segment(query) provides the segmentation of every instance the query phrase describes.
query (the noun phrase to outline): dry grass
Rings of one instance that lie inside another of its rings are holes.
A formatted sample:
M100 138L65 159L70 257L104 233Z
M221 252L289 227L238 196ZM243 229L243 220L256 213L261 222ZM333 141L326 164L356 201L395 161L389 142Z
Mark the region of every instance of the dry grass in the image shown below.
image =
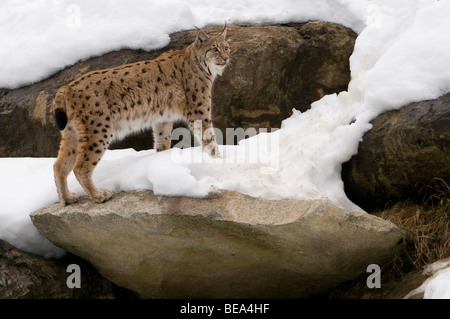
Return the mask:
M442 207L425 208L421 206L404 203L399 203L390 209L381 213L379 216L396 224L407 231L411 236L411 241L409 245L405 246L404 252L406 256L416 269L420 269L427 264L450 256L450 206Z
M404 202L396 204L391 208L380 213L375 214L394 223L406 230L411 236L411 243L405 247L404 253L405 257L409 260L415 269L422 269L425 265L450 256L450 186L442 179L435 178L429 185L423 188L424 194L423 203L420 205Z
M407 202L401 202L386 210L373 214L390 221L398 225L409 233L409 239L405 244L402 251L395 255L394 259L382 267L383 276L381 289L368 289L365 283L366 273L352 283L344 284L330 294L329 298L345 299L364 298L374 299L393 298L402 298L413 289L417 288L424 280L422 273L424 266L444 258L450 257L450 187L444 180L435 178L429 185L422 187L423 197L421 203Z

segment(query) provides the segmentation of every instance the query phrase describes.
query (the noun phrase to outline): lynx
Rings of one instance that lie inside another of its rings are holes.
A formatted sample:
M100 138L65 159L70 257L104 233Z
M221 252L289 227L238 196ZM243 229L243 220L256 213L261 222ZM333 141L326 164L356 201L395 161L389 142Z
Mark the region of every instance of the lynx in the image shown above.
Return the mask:
M90 72L62 87L57 92L52 104L56 123L61 132L61 143L53 168L58 197L67 204L77 202L77 196L69 191L67 181L68 174L73 170L78 181L91 199L99 203L105 202L113 196L110 190L98 190L92 180L93 172L111 141L121 139L131 133L152 127L155 148L159 152L170 148L173 122L184 121L208 154L213 157L220 157L212 125L211 112L211 91L216 76L221 75L229 61L230 50L226 38L226 26L219 35L208 35L200 29L195 40L192 44L181 50L172 50L162 54L156 59L127 64L112 68Z

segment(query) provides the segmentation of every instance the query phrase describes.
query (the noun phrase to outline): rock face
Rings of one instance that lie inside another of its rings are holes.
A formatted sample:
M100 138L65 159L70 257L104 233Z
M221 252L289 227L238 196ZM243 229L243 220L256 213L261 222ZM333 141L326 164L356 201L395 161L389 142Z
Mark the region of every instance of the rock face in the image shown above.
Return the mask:
M76 204L67 206L56 203L31 214L32 221L41 233L56 244L89 261L104 277L144 298L295 298L315 296L326 293L332 288L365 272L368 265L373 263L381 265L390 259L401 244L405 233L393 224L372 215L341 210L326 201L317 200L307 201L290 200L270 201L227 191L220 198L206 199L154 196L152 191L117 193L110 201L100 205L83 198Z
M343 26L327 22L311 22L304 24L293 24L285 26L242 27L230 34L232 53L232 64L217 81L214 91L215 111L215 126L225 132L225 128L249 127L256 128L279 128L281 121L290 116L293 108L304 111L310 108L310 104L327 94L346 90L350 79L349 57L353 51L356 34Z
M350 79L349 58L353 50L356 34L343 26L326 22L308 22L310 23L272 26L228 26L228 33L232 54L232 63L225 72L223 77L216 81L213 93L213 124L225 134L225 128L279 128L281 121L289 116L293 107L302 110L308 109L312 102L327 94L345 90ZM151 52L126 50L112 52L80 62L59 72L46 80L15 90L0 89L0 156L56 156L58 147L59 133L53 121L53 115L47 113L58 87L90 71L107 68L137 61L155 58L167 50L184 48L195 40L196 30L172 33L170 44L165 48ZM152 133L146 132L112 145L112 148L120 148L133 147L138 150L152 148ZM220 31L220 27L205 30L211 33Z
M69 254L61 259L48 259L18 250L4 241L0 240L0 299L54 299L83 298L132 298L132 293L118 287L101 277L95 269L85 261L76 256ZM80 266L81 270L81 288L69 289L66 283L68 276L67 267L71 264L76 264Z
M450 93L435 100L425 101L410 104L398 110L387 112L379 116L372 122L373 128L365 134L359 146L358 153L348 162L343 165L342 174L347 196L355 203L365 209L372 209L378 207L383 207L390 201L395 201L419 196L422 189L431 182L433 178L440 178L450 185Z

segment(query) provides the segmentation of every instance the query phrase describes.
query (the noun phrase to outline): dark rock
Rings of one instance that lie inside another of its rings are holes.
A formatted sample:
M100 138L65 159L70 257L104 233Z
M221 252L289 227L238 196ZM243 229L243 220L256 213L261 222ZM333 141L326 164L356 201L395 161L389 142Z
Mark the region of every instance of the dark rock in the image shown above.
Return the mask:
M412 103L397 110L387 112L379 116L372 122L373 128L364 135L363 140L359 145L358 154L352 157L350 161L342 165L342 175L347 196L355 203L364 209L369 210L376 208L382 208L388 203L405 199L422 198L424 189L437 177L450 185L450 93L438 98L439 99Z
M27 109L17 107L7 110L3 110L0 114L0 157L20 157L24 156L45 157L56 154L55 149L58 145L59 133L54 126L47 124L43 125L37 121L33 120L28 114Z
M118 287L100 276L96 270L87 262L76 256L69 253L64 258L58 259L47 259L28 253L19 250L4 241L0 240L0 299L57 299L80 298L133 298L133 294L125 289ZM66 282L71 273L67 271L67 267L71 264L76 264L80 266L81 284L81 288L68 288Z
M235 128L279 128L281 121L290 116L293 108L304 111L310 108L310 104L325 95L347 89L350 78L349 58L353 50L356 34L343 26L327 22L311 22L304 24L292 24L284 26L238 27L230 29L232 63L225 71L222 77L217 79L214 91L214 125L224 132L226 127Z
M343 26L327 22L310 22L308 23L271 26L228 26L228 32L232 53L232 63L217 81L213 93L213 121L215 126L225 134L225 128L279 128L282 120L290 116L292 109L306 110L313 101L320 99L323 95L345 90L350 79L349 58L353 50L356 34ZM193 41L197 30L172 33L170 45L162 49L149 52L125 49L108 53L82 61L64 69L47 79L31 85L13 90L0 90L0 156L56 156L59 143L59 133L54 123L52 114L48 114L49 107L58 88L87 72L143 60L155 58L167 50L184 48ZM147 131L114 144L110 148L123 148L132 147L139 150L152 148L152 134ZM207 28L207 32L219 32L220 28Z

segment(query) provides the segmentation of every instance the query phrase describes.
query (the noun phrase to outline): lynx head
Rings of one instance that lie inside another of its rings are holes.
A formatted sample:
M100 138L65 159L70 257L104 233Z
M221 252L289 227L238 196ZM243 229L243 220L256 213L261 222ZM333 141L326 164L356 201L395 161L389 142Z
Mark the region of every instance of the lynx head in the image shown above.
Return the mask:
M214 77L217 75L221 75L224 69L228 63L230 55L230 49L226 39L227 26L217 35L210 36L206 35L202 30L198 31L196 39L194 46L196 50L197 57L201 65L205 72L206 72Z

